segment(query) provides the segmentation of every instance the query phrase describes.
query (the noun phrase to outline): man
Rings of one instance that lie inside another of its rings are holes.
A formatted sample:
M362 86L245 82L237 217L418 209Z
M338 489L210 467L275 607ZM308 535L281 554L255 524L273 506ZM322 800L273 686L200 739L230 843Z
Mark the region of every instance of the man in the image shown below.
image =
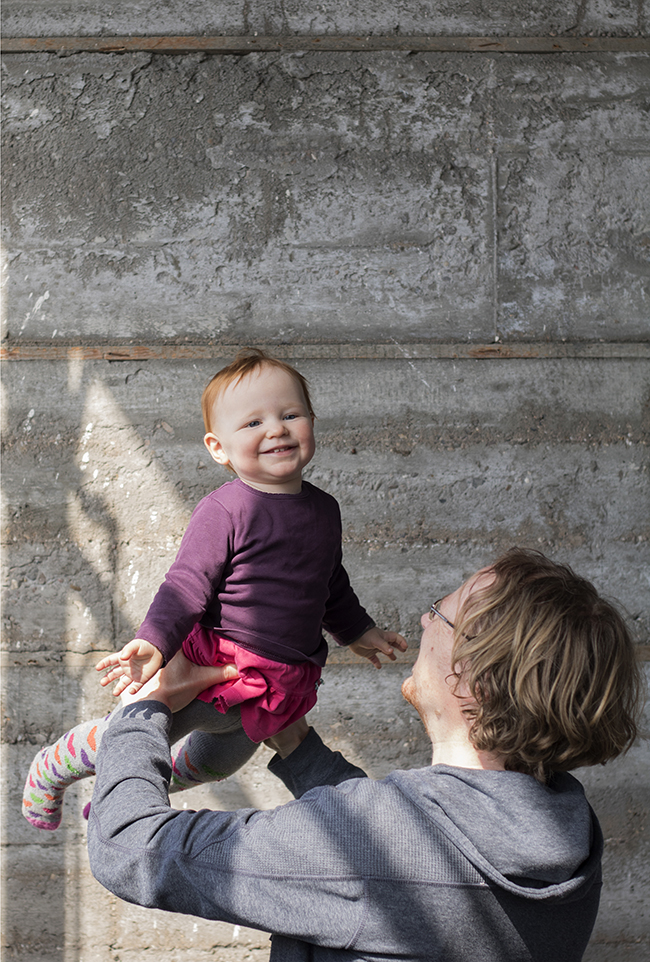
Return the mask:
M89 828L89 850L93 873L110 891L139 904L257 927L274 932L271 959L286 962L349 962L398 960L570 962L581 959L598 912L602 835L578 781L565 772L574 766L604 762L626 750L634 740L640 697L639 674L630 637L620 616L587 582L536 553L513 549L425 612L420 653L402 693L418 710L433 745L432 767L395 773L378 783L328 749L303 720L272 740L278 752L268 766L299 799L272 811L196 812L170 810L166 793L171 769L167 733L173 696L155 693L162 701L145 700L121 710L103 737Z

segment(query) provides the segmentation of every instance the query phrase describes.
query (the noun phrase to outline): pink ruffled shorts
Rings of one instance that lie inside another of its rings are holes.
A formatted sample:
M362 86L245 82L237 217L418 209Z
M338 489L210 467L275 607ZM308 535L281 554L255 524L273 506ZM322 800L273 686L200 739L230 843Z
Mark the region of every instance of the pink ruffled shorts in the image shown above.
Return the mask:
M306 714L316 703L322 668L310 662L290 665L264 658L219 635L216 631L197 624L183 642L182 649L185 656L195 664L215 666L234 662L241 677L211 687L200 694L197 699L213 704L216 710L224 714L234 705L240 705L242 725L249 738L257 743L269 738Z

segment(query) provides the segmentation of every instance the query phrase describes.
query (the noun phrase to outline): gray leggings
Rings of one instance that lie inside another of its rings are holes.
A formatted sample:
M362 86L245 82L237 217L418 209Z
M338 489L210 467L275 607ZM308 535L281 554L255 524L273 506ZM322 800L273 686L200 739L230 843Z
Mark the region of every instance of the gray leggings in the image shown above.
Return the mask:
M173 714L170 736L170 744L174 744L192 731L200 731L217 735L231 734L242 729L241 715L239 706L234 706L225 714L220 713L209 703L195 699L184 708ZM257 747L256 743L250 743Z
M173 715L170 737L175 774L179 778L174 778L170 787L172 793L183 789L185 779L195 782L209 782L226 778L244 765L255 752L259 745L247 736L242 726L239 706L232 706L225 715L218 712L211 704L195 699L186 707Z

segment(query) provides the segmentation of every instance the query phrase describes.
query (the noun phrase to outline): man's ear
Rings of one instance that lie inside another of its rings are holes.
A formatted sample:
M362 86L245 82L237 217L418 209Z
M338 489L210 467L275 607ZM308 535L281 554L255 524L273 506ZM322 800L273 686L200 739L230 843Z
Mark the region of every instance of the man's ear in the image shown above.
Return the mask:
M204 437L204 443L214 461L222 465L227 466L230 462L228 457L219 439L213 433L207 433Z

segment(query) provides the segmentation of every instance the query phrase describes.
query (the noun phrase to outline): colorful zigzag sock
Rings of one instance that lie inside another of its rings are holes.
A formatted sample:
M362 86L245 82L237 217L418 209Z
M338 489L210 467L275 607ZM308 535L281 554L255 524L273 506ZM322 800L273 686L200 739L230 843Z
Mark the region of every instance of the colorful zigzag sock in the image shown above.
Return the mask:
M98 747L108 719L96 719L80 725L65 734L53 745L42 749L32 763L25 785L22 810L25 818L35 827L46 830L55 830L61 822L64 790L75 781L95 774L95 762Z

